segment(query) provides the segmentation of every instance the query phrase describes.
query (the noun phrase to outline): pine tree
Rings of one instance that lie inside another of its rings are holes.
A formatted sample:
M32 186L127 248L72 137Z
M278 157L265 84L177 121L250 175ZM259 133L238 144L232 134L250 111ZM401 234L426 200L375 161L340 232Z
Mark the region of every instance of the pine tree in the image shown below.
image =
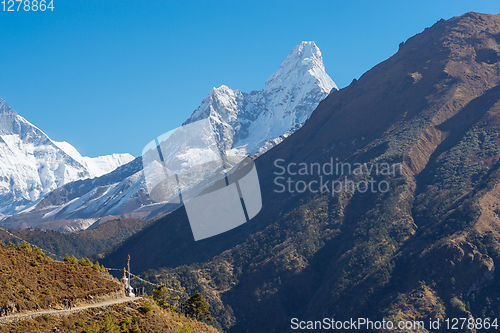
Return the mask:
M156 303L160 306L165 308L169 305L168 303L167 292L167 288L165 283L159 283L161 284L156 284L156 285L153 290L153 298Z
M200 321L206 320L207 321L212 321L213 319L209 310L209 306L204 299L201 293L196 290L193 295L187 299L185 306L184 304L184 309L186 316L193 318Z

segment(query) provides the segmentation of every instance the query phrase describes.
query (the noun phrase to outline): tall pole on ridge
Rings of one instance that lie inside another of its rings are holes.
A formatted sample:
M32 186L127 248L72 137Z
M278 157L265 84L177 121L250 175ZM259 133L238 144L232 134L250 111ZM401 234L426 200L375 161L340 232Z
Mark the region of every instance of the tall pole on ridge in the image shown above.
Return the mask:
M128 256L128 280L129 286L131 286L130 281L130 253Z

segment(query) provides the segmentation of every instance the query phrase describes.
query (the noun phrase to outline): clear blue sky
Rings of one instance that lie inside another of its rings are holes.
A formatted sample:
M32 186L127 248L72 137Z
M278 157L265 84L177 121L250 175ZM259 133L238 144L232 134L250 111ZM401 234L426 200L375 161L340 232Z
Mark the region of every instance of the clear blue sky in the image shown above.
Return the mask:
M410 1L230 1L54 0L55 11L41 12L0 12L0 95L21 115L40 128L56 141L68 141L84 155L92 157L117 152L129 152L137 157L145 145L156 136L179 126L195 110L212 87L224 84L246 92L262 89L268 76L277 70L292 48L304 40L314 40L321 50L327 72L340 88L348 85L351 81L396 52L398 44L439 20L472 11L500 14L500 0Z

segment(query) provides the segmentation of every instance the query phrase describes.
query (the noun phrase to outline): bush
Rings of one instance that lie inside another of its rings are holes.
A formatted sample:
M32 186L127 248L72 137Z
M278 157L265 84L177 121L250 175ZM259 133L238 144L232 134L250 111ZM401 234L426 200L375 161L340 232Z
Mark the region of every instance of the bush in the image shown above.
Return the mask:
M73 264L77 264L78 262L79 261L75 258L77 257L71 256L71 257L67 254L66 253L63 259L63 261L69 262Z
M453 297L450 301L450 303L452 306L454 308L459 311L464 312L466 312L466 308L463 302L457 297Z
M31 266L35 267L39 265L37 261L36 260L32 260L34 261L31 261Z
M18 245L17 249L23 249L29 252L32 252L32 248L30 244L25 241L23 241Z
M96 333L100 332L99 329L99 325L98 325L95 323L93 323L92 327L85 327L83 330L84 333ZM102 328L101 329L102 331Z
M132 320L131 319L127 317L127 319L126 317L123 321L122 319L121 325L122 324L128 325L132 323Z
M141 333L141 329L139 327L137 321L134 326L133 324L132 331L132 332L137 333Z
M81 265L84 266L93 267L93 263L86 257L82 258L77 262Z
M147 313L153 310L153 306L152 305L149 301L145 301L143 305L141 307L141 311L145 313Z
M7 245L9 247L14 249L15 247L14 242L13 244L10 240Z
M110 315L106 315L104 322L99 332L104 333L120 333L120 327L116 325Z
M39 257L43 258L45 255L42 249L38 248L35 244L33 247L33 253L37 254Z
M193 332L193 328L189 325L184 325L183 327L172 332L175 333L191 333Z
M43 293L47 295L51 295L51 293L50 289L47 288Z

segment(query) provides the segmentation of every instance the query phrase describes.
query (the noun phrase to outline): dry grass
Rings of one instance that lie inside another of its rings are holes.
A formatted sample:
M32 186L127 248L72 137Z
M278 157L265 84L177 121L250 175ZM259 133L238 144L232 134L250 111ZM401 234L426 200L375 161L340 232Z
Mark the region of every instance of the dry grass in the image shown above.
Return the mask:
M14 249L5 245L0 245L0 306L8 304L15 311L23 311L52 308L62 306L62 301L66 296L75 299L75 304L90 297L112 293L121 290L121 285L115 280L111 279L107 273L99 272L89 267L54 260L41 254L37 254L25 249Z
M181 315L164 310L153 304L151 311L145 311L144 306L149 300L140 300L99 308L86 309L68 316L42 316L31 319L11 323L0 326L0 333L6 332L27 333L38 332L42 333L49 332L109 332L103 328L106 319L108 322L108 330L110 326L116 329L120 327L119 332L135 332L133 328L136 324L141 332L160 332L164 333L173 332L184 332L217 333L216 329L201 322L191 320ZM112 324L109 326L111 318Z

